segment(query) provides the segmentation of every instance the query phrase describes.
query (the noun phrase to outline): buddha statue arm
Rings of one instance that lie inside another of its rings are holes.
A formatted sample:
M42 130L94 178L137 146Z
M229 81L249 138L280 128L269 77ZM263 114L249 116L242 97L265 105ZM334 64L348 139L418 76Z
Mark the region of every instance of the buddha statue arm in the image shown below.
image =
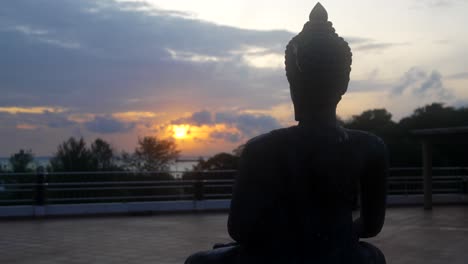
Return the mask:
M261 245L272 236L275 228L271 226L271 220L274 219L274 205L277 198L273 174L272 167L275 162L271 160L269 153L271 152L270 148L274 148L274 144L269 143L265 144L255 142L247 144L241 156L239 172L234 188L233 193L228 221L228 230L231 237L239 243Z
M379 139L375 142L371 143L371 148L372 150L369 156L369 160L365 172L360 179L361 193L361 207L360 216L354 223L355 230L358 238L367 238L376 236L381 230L383 226L385 218L386 202L386 182L388 171L388 157L386 147L382 140Z

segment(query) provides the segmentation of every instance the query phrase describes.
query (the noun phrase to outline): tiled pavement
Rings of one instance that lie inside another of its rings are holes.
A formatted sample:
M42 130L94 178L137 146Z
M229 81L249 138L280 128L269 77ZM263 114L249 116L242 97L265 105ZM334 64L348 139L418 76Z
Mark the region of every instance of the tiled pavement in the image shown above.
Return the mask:
M168 263L182 263L190 253L210 248L213 243L230 241L226 231L226 213L221 213L140 216L126 216L75 218L61 218L38 220L16 220L0 221L0 263ZM389 264L430 264L435 263L464 264L468 263L468 207L437 207L431 212L426 212L419 208L392 208L388 210L386 225L379 237L371 240L383 250Z

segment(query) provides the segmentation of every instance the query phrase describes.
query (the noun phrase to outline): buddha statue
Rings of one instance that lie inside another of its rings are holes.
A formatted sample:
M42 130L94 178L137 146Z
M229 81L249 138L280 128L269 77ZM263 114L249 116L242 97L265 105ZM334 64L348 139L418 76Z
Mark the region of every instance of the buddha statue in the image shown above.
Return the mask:
M228 221L228 231L235 243L192 255L185 263L363 263L385 263L384 255L378 248L359 239L377 236L384 224L386 201L386 181L388 164L386 147L381 138L366 132L346 129L337 124L336 107L347 89L352 61L352 54L347 42L337 35L323 7L319 2L312 11L301 32L290 41L285 50L286 75L289 82L294 111L298 125L273 131L256 137L247 142L241 156L240 171L235 183ZM352 213L356 186L358 186L361 201L360 216L354 220Z

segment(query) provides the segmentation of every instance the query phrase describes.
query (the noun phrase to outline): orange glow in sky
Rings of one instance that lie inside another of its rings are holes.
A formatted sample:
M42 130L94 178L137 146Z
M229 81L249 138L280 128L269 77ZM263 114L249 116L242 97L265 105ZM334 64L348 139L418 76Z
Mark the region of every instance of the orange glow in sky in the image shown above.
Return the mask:
M237 148L239 145L243 144L245 139L240 139L234 142L224 140L224 138L213 136L215 134L229 133L234 134L238 134L242 133L236 128L222 123L217 124L203 125L186 124L169 124L165 130L161 130L157 135L158 138L171 138L175 139L178 148L184 155L189 156L210 155L221 152L229 152L233 149Z
M183 139L187 138L187 137L190 132L190 126L188 125L173 125L172 129L173 131L173 137L177 139Z

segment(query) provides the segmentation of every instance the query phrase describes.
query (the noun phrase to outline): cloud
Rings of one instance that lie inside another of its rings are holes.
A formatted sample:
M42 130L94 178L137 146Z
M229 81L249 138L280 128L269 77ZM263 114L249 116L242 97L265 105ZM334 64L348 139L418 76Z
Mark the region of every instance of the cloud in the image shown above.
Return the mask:
M230 112L219 112L215 114L215 123L222 123L230 125L236 127L244 136L249 137L255 136L281 127L281 124L273 117L268 115L260 114L234 113Z
M447 76L448 79L468 79L468 72L462 72L458 73Z
M81 47L80 43L75 42L71 40L57 39L48 31L43 29L35 28L31 26L27 25L16 25L9 28L3 30L8 31L16 32L22 34L26 37L41 42L48 44L54 45L61 48L72 49L76 49Z
M459 0L413 0L413 8L429 7L430 8L445 7L449 7L454 5L459 2L463 2Z
M78 123L69 118L70 113L66 110L60 108L46 107L33 107L29 108L17 107L5 107L2 112L0 109L0 122L6 127L14 127L25 130L25 129L29 128L29 130L43 128L62 128L71 127L78 124Z
M131 123L122 122L118 120L111 117L98 116L93 120L85 123L85 127L90 131L97 133L109 134L116 133L122 133L131 131L135 126L135 123L131 122Z
M392 88L391 93L393 95L411 94L420 98L427 98L432 97L435 99L445 100L453 98L453 94L444 86L443 81L442 75L436 69L431 72L427 72L417 67L413 67L406 72L400 79L397 85Z
M54 113L58 113L63 112L67 109L59 107L42 107L44 106L38 107L19 107L13 106L11 107L0 107L0 112L2 112L12 114L43 114L47 112Z
M389 88L392 85L387 82L379 80L371 79L364 79L362 80L351 80L348 86L348 88L347 93L362 92L370 92L383 91Z
M143 2L126 2L106 0L66 0L60 1L50 0L34 1L19 0L3 2L0 12L0 38L6 51L0 62L1 87L4 95L0 98L0 105L15 104L34 106L58 102L79 112L102 113L127 112L162 112L180 105L190 105L189 111L208 105L213 108L222 107L266 108L289 101L289 95L283 92L288 86L284 73L284 47L294 34L283 30L251 30L219 25L196 19L184 12L157 9ZM370 49L370 45L390 46L369 39L350 36L346 38L348 42L363 50Z
M214 130L209 133L210 138L223 140L234 143L251 138L251 137L259 135L281 127L281 125L277 119L267 114L253 113L248 113L240 111L216 111L212 112L205 110L201 111L195 112L188 117L181 118L171 121L171 125L188 125L200 127L205 126ZM227 128L232 128L234 131L223 129L216 129L220 126Z
M213 117L211 112L204 110L202 111L192 113L189 117L180 118L171 122L173 124L185 124L201 126L204 125L210 125L214 123Z
M178 51L171 49L168 48L167 51L170 55L172 59L177 61L192 62L198 63L211 62L227 61L228 59L229 58L223 57L219 57L201 54L194 53L192 52Z
M395 47L402 46L410 45L410 43L387 43L371 42L369 42L354 46L353 49L353 50L360 51L365 51L382 50Z
M468 100L464 100L463 99L455 101L452 105L457 108L467 108L468 110Z
M0 86L3 92L0 105L20 104L25 106L52 105L58 102L74 111L75 116L82 114L100 115L105 113L122 122L139 122L146 118L146 126L153 126L155 121L164 119L157 114L179 108L183 111L192 111L209 105L211 109L227 108L260 109L269 109L273 106L291 102L284 72L284 47L294 34L283 30L260 31L223 26L195 19L190 14L157 9L145 3L125 3L106 0L97 1L85 0L80 1L68 0L59 1L45 0L40 2L19 0L5 2L0 11L0 36L7 52L0 62ZM387 48L395 44L381 44L369 38L345 37L349 43L363 50ZM176 121L199 125L213 122L206 112L195 114L187 120ZM64 120L50 123L51 127L72 126ZM365 90L364 84L352 81L355 87ZM253 134L252 125L242 127L246 132ZM264 126L276 127L272 120ZM29 76L24 79L17 76ZM73 43L67 48L66 43Z
M17 125L16 124L16 128L20 130L36 130L38 127L35 125L30 124L26 123L21 123Z
M38 1L16 0L3 2L0 11L0 36L3 53L0 62L0 125L3 138L12 138L3 131L14 134L17 126L24 129L34 127L46 136L55 133L66 138L69 134L93 132L107 134L127 132L126 137L136 137L136 133L161 131L173 124L186 124L209 127L206 133L210 138L232 142L261 134L281 126L279 120L269 115L271 109L280 105L290 105L289 87L284 72L284 48L294 34L284 30L251 30L219 25L200 20L188 13L155 8L141 1L136 2L105 0L44 0ZM401 93L424 93L421 89L435 93L444 88L441 75L428 73L423 77L402 86ZM405 43L388 43L366 38L349 36L345 38L356 51L371 52L396 47ZM351 81L349 92L383 90L391 85L375 79ZM237 110L229 112L224 109L254 109L260 112L253 113ZM230 127L225 130L215 127L219 123ZM274 114L284 122L292 118ZM187 117L175 118L187 112L194 113ZM282 113L293 111L280 109Z
M403 46L411 45L411 43L407 42L396 43L388 42L381 42L377 40L369 38L349 37L345 37L345 39L349 44L353 52L354 51L366 52L371 51L378 51L396 47Z
M27 106L50 104L57 102L79 111L98 113L126 112L130 111L155 112L165 111L176 104L191 104L195 109L204 104L216 106L233 106L241 101L244 107L256 105L265 106L277 103L286 99L278 88L287 86L282 67L269 67L273 65L282 65L284 46L294 34L283 30L259 31L218 25L195 19L186 13L156 9L147 4L134 2L118 2L109 0L93 1L56 0L30 1L5 1L0 12L0 35L5 53L0 62L1 85L3 93L0 105L20 103ZM24 79L17 76L29 76ZM254 53L255 49L263 51Z
M232 143L237 143L241 141L241 135L238 133L226 132L216 131L215 131L210 134L210 136L211 138L223 140Z
M64 114L59 114L52 112L45 112L42 118L47 126L51 128L59 128L70 127L78 124L78 123L70 119L69 119L68 115Z

